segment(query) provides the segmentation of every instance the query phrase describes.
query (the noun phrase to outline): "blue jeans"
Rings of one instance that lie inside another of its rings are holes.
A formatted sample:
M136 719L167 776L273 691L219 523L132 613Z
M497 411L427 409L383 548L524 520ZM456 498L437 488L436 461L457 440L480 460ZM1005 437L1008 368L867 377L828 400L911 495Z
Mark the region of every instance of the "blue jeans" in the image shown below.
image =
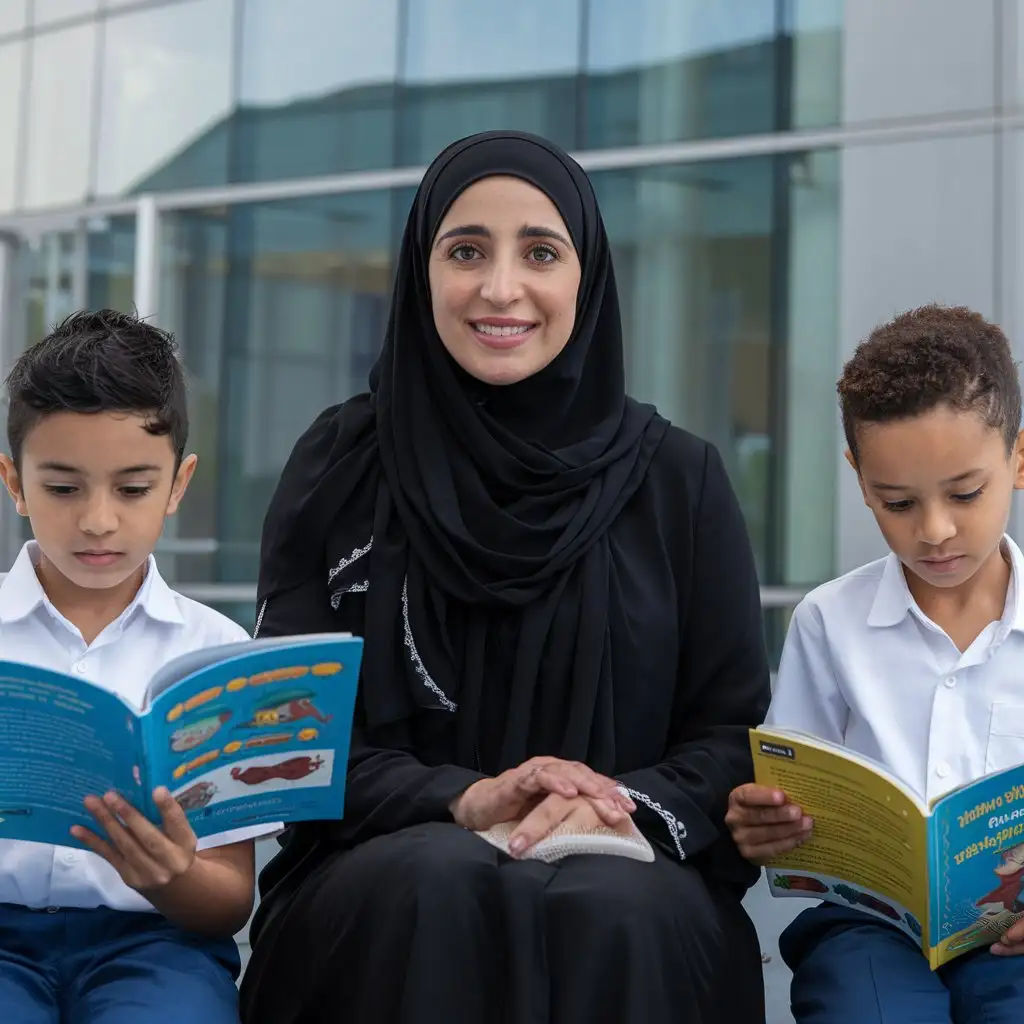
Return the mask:
M824 903L800 914L780 936L780 952L793 973L791 998L796 1024L1009 1024L1024 1023L1024 957L1002 957L992 954L987 946L963 955L933 973L917 945L894 927L857 910Z
M34 910L0 903L0 1019L11 1024L238 1024L236 979L240 968L237 948L233 940L213 940L183 932L158 914L121 912L105 909Z

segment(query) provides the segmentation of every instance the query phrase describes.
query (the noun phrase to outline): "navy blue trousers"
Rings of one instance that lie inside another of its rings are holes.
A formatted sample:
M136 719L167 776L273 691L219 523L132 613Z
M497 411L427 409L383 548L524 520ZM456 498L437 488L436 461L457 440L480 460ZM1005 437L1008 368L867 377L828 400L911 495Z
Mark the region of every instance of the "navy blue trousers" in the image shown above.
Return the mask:
M824 903L800 914L780 936L780 953L793 972L791 998L796 1024L1009 1024L1024 1023L1024 956L1003 957L992 954L987 946L968 953L932 973L918 946L894 927L854 909Z
M14 1024L238 1024L236 978L239 972L238 950L233 940L211 940L181 931L158 914L121 912L105 909L34 910L0 903L0 1020Z

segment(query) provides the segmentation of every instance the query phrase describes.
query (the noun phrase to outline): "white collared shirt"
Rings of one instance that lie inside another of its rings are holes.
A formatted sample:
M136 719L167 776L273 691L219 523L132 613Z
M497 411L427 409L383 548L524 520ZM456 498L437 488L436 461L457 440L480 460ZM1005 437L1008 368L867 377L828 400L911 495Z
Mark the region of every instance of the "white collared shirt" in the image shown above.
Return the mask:
M76 674L103 688L117 687L117 693L141 709L147 684L154 672L172 658L200 648L248 639L248 634L240 626L214 610L179 595L168 587L150 556L144 581L131 605L88 646L79 631L48 600L34 570L39 548L29 541L0 587L0 659L28 663L60 672ZM111 865L94 853L74 848L0 839L0 902L35 908L53 906L83 908L107 907L128 911L155 910L139 893L125 885ZM280 825L235 830L200 840L200 848L210 848L277 832Z
M899 558L893 554L864 566L814 590L798 606L791 621L766 724L792 727L841 744L880 762L928 801L986 774L1024 763L1024 607L1020 598L1024 556L1010 537L1003 540L1011 562L1011 579L1001 620L989 624L962 654L947 634L920 610L909 591Z

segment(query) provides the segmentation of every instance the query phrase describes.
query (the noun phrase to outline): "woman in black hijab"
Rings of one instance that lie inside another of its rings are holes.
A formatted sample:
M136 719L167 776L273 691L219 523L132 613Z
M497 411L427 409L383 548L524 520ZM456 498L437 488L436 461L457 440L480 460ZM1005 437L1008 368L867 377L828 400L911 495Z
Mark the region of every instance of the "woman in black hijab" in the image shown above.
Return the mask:
M723 824L729 791L752 776L746 729L762 720L769 694L756 573L740 512L716 450L625 395L620 317L608 241L590 181L574 160L542 138L494 131L452 144L427 169L403 237L384 348L366 394L323 412L294 448L265 521L260 581L258 635L345 629L366 638L343 821L295 825L261 878L262 899L241 998L246 1024L530 1021L566 1023L764 1020L759 949L740 899L757 874L739 857ZM616 856L576 855L552 864L507 855L472 833L509 819L528 848L558 825L577 831L640 829L656 849L653 864Z

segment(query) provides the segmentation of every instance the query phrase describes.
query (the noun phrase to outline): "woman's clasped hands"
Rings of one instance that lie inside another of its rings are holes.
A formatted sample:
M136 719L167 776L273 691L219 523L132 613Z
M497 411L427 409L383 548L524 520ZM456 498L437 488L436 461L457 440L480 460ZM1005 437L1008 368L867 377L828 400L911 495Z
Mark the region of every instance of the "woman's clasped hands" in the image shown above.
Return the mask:
M468 787L450 806L456 823L472 831L484 831L499 823L514 821L517 825L510 838L509 849L513 856L520 857L562 823L587 831L604 825L629 836L633 831L631 816L637 807L615 780L594 771L585 764L551 757L535 757L493 778L482 779Z

